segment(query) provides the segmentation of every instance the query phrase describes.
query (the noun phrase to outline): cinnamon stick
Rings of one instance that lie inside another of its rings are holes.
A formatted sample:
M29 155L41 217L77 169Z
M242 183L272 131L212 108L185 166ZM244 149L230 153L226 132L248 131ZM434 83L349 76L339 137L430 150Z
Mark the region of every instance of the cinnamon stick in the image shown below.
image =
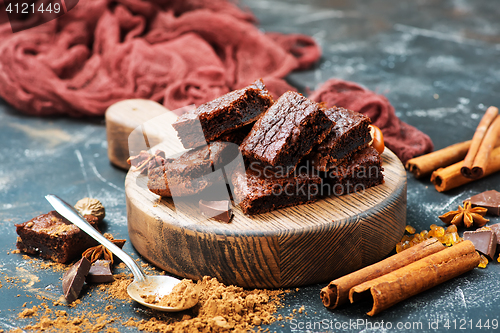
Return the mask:
M493 121L494 121L498 114L498 108L492 106L488 108L477 127L472 139L472 142L468 152L464 160L461 170L462 175L468 178L472 178L472 168L477 154L488 129Z
M473 243L467 240L459 243L429 256L423 258L415 262L392 272L353 287L350 291L349 296L351 303L367 297L371 297L373 301L373 307L367 314L372 316L408 298L433 287L450 279L458 276L477 267L480 261L480 256L476 251Z
M332 309L347 302L349 298L349 290L353 287L362 283L368 280L374 279L398 269L436 252L443 250L445 247L435 238L431 238L427 240L401 252L385 259L379 262L337 279L332 281L325 287L321 289L320 296L325 307Z
M471 178L476 179L481 177L484 173L486 167L489 162L490 154L494 147L495 143L497 139L500 135L500 117L497 116L493 122L488 129L481 144L478 152L475 158L471 171Z
M417 179L431 174L435 170L439 168L446 167L450 165L463 160L467 154L472 141L471 139L467 141L458 143L452 145L428 154L413 158L407 161L406 165L406 169L414 174Z
M462 175L461 168L464 162L459 162L445 168L441 168L433 172L431 176L431 181L434 185L437 191L442 192L446 191L471 182L476 179L467 178ZM500 147L497 147L491 152L487 166L483 174L480 178L485 177L493 173L500 171Z

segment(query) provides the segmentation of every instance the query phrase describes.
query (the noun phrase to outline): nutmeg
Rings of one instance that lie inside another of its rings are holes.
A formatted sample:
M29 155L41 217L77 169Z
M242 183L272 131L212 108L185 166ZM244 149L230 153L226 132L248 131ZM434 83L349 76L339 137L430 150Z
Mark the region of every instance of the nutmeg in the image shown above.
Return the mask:
M99 200L91 198L83 198L76 203L74 207L79 211L81 215L85 216L86 215L92 215L96 217L100 221L104 220L105 214L105 209L101 202Z

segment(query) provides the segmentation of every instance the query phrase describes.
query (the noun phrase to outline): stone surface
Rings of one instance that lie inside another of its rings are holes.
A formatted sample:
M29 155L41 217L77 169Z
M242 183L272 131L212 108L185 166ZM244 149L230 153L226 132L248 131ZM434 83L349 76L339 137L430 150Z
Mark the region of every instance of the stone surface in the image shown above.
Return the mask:
M297 32L313 35L323 48L322 60L315 69L293 73L286 79L304 93L332 77L354 81L387 96L403 120L431 136L437 149L471 138L479 120L488 106L497 104L500 87L500 21L500 8L495 1L475 0L425 1L421 2L313 0L309 1L287 0L273 2L265 0L243 0L243 4L255 13L264 31ZM43 196L52 192L73 203L84 197L97 197L106 208L105 230L119 238L127 238L124 180L126 173L112 166L107 158L106 132L103 119L34 118L21 115L0 100L0 231L2 238L0 245L1 272L8 276L16 276L32 269L19 254L6 254L15 248L16 235L14 224L23 222L51 209ZM301 288L285 298L285 307L277 312L287 317L292 310L304 305L305 313L295 315L296 322L278 321L269 326L270 332L305 332L298 326L325 321L330 327L318 331L336 332L335 325L360 320L371 324L392 323L394 333L398 322L422 325L407 331L430 332L451 332L443 326L471 320L473 324L499 318L500 281L500 266L494 262L482 270L478 269L410 299L373 318L367 318L361 306L346 306L332 312L324 308L318 295L323 284ZM437 193L428 180L416 180L409 174L407 222L419 231L438 221L437 216L457 207L465 199L477 193L500 187L500 173L445 193ZM33 295L42 293L55 301L61 296L60 282L61 272L43 270L32 272L39 280L29 290L21 283L10 286L1 274L0 299L9 299L0 305L0 328L8 332L15 326L26 326L32 319L21 320L16 316L24 302L36 301ZM105 306L92 288L76 308L63 308L73 315L92 310L91 304ZM126 318L136 314L134 307L127 304L110 311L110 315ZM341 332L360 332L367 326L348 327ZM133 254L133 246L128 241L123 249ZM116 322L108 325L122 331L121 322ZM492 216L490 224L499 223L500 218Z

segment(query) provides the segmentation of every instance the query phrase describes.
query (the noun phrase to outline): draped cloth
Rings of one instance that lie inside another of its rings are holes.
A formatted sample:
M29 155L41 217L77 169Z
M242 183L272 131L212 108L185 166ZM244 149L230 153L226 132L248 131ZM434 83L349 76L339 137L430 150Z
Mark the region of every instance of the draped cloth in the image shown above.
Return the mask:
M265 34L256 27L253 15L224 0L143 1L139 0L83 0L65 15L37 27L13 33L8 22L0 25L0 96L22 112L33 115L67 114L71 116L103 115L107 107L118 101L129 98L146 98L161 102L171 110L185 105L203 103L229 91L243 87L258 78L263 78L272 94L278 96L292 88L283 78L293 70L308 68L321 57L320 48L311 37L297 34Z
M300 34L265 33L259 30L254 15L225 0L82 0L68 13L39 26L13 33L9 22L0 24L0 96L14 107L27 114L38 116L58 115L81 116L102 116L110 105L124 99L137 98L152 99L173 110L192 104L199 105L230 91L243 87L261 77L272 95L277 98L287 90L296 90L283 79L291 72L309 68L321 58L321 50L313 38ZM392 107L385 97L373 93L352 83L335 80L328 82L310 96L315 100L348 108L368 114L385 134L387 145L403 160L428 150L432 143L426 135L397 119ZM32 22L19 20L13 23L28 28Z
M385 145L395 153L401 160L405 164L407 160L413 157L428 153L433 150L433 143L429 136L425 134L416 128L402 121L396 116L394 108L386 97L377 94L355 83L336 79L330 79L308 97L315 101L324 103L328 106L335 106L342 107L362 113L371 118L373 124L380 128L383 132Z

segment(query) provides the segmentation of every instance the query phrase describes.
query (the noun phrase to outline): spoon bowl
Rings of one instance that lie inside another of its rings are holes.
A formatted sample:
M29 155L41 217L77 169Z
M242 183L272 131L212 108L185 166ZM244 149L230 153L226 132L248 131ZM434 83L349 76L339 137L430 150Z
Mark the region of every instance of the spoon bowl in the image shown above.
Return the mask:
M82 217L76 209L55 195L50 194L45 197L57 212L108 249L125 263L132 272L134 276L134 281L127 287L127 291L130 297L137 302L145 306L156 310L170 312L179 312L191 308L197 304L199 295L188 299L177 307L162 306L160 305L146 302L146 299L158 299L171 293L173 288L182 281L173 277L161 275L153 276L147 276L132 258L121 249L103 236Z
M172 289L180 282L178 279L168 276L148 276L145 281L137 281L135 280L128 286L127 291L131 298L142 305L161 311L178 312L192 307L198 303L198 298L188 298L180 307L171 307L161 306L156 304L148 303L144 300L149 296L160 298L171 293Z

